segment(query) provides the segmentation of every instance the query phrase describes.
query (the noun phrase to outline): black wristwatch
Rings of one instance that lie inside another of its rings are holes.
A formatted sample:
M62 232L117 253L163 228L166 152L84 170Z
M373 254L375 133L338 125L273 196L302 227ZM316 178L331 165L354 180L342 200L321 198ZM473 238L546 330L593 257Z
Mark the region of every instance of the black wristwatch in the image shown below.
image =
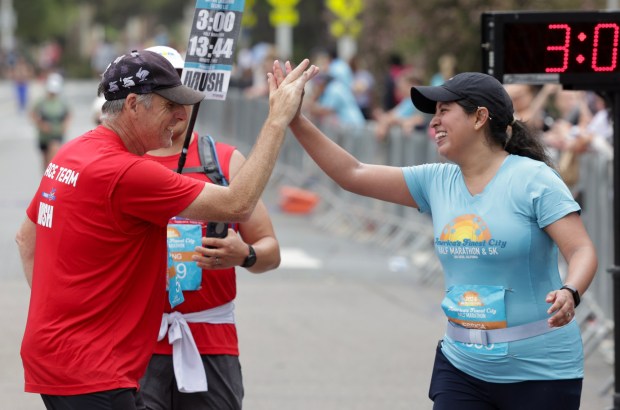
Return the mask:
M242 267L247 268L251 267L256 263L257 259L256 254L254 248L250 245L248 243L249 253L247 257L246 257L244 261L241 265Z
M573 287L568 285L565 285L561 287L561 290L565 289L571 292L572 295L574 300L574 304L575 308L580 304L580 297L579 293L577 289Z

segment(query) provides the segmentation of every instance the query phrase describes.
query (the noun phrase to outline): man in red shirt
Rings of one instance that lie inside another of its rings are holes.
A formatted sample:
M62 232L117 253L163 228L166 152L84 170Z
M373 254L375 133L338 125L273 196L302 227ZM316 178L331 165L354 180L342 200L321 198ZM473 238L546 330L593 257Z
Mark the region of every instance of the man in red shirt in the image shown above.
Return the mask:
M244 393L236 327L234 323L234 300L236 296L236 266L242 266L254 273L261 273L278 267L280 262L279 245L266 207L260 199L249 221L233 225L225 238L203 238L204 246L199 249L198 267L202 268L200 288L183 291L183 302L173 307L167 302L158 342L144 377L140 381L140 392L147 408L160 410L241 409ZM151 151L144 156L158 162L170 169L177 169L188 121L178 122L174 130L171 147ZM215 150L217 162L226 181L233 179L246 159L235 147L216 141ZM216 183L206 176L200 159L198 135L193 132L187 152L187 157L183 173L199 180ZM157 46L146 49L159 53L170 61L180 75L184 67L183 57L174 49L166 46ZM170 335L176 335L175 330L179 321L190 332L181 338L171 340ZM180 346L189 339L193 339L195 347L191 346L190 352ZM191 225L205 225L200 221L183 221ZM179 222L175 217L169 226ZM168 289L175 287L169 283ZM184 262L187 267L191 262Z
M16 237L26 277L32 288L29 312L21 350L27 391L41 394L47 409L135 409L135 391L155 346L165 300L166 242L166 224L172 216L211 221L244 221L250 218L270 175L285 135L286 127L299 107L304 85L318 70L306 60L278 88L270 74L270 111L252 152L229 186L224 187L180 175L142 156L148 151L170 146L174 125L187 119L186 106L203 100L203 94L182 85L174 68L164 57L149 51L133 51L114 60L103 74L98 91L107 99L102 108L102 125L63 146L47 168Z

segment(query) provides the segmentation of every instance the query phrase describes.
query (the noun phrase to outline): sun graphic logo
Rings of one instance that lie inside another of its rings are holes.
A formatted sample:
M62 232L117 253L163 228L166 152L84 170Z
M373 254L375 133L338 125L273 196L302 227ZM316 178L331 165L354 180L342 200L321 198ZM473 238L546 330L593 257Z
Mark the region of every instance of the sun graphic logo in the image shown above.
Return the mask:
M443 241L465 243L467 239L470 241L481 242L491 239L491 234L486 223L480 216L473 214L466 214L455 218L445 226L439 239Z
M181 236L181 234L178 229L170 226L168 226L167 229L167 238L180 238Z
M467 291L465 292L464 292L460 301L458 302L459 306L482 306L484 305L478 293L474 291Z

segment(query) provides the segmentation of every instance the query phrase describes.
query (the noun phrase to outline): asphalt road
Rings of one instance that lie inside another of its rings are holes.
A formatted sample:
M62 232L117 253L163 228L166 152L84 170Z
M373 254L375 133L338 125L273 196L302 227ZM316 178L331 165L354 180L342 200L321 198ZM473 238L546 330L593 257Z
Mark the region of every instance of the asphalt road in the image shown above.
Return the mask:
M369 243L360 244L329 232L321 232L312 221L312 215L292 215L281 212L277 205L278 187L271 184L263 197L270 209L283 254L282 266L275 271L255 276L240 268L238 275L237 319L246 394L244 407L249 410L373 410L432 409L427 393L435 346L443 332L444 320L439 308L442 292L441 285L419 285L411 268L394 269L392 254ZM14 234L25 215L24 211L42 175L39 154L35 145L34 130L26 116L15 111L10 83L0 82L0 255L4 265L0 271L0 309L4 312L3 341L0 346L0 409L31 410L44 408L39 396L23 392L23 372L19 355L19 349L28 307L29 291L23 277L16 247L13 240ZM612 404L610 394L601 396L599 391L611 377L612 367L596 352L587 360L582 409L603 410ZM74 137L92 127L90 108L95 88L94 82L78 83L68 82L66 90L74 108L74 118L69 135ZM32 86L32 96L40 94L40 83Z

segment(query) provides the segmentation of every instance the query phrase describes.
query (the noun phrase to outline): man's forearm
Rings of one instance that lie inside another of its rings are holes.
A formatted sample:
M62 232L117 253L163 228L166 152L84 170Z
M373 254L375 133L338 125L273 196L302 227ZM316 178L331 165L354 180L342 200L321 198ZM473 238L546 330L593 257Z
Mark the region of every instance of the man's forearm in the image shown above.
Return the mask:
M36 236L36 226L30 219L26 218L16 235L15 240L18 246L23 269L27 281L30 287L32 286L32 282Z

